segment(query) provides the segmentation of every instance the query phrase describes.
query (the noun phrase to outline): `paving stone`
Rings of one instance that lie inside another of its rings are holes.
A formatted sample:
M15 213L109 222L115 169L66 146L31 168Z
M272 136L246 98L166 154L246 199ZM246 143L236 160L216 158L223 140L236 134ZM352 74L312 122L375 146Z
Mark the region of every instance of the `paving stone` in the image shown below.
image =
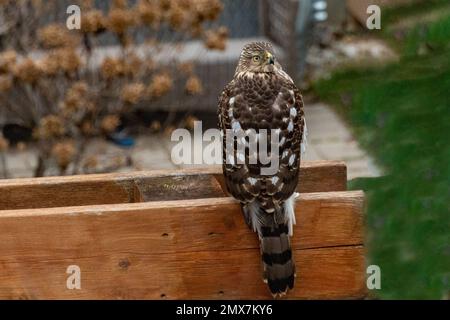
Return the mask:
M37 164L37 159L34 148L21 151L17 150L9 151L6 154L6 163L8 171L29 171L34 169Z
M34 173L33 170L29 169L31 170L9 170L8 173L7 178L9 179L24 178L28 178L33 177Z
M161 137L157 136L141 136L136 139L136 144L131 151L131 156L133 165L136 169L141 170L161 169L165 169L176 168L177 166L171 161L170 154L167 149L161 141Z
M367 157L365 153L360 149L358 145L355 141L352 141L347 143L339 142L333 143L331 142L327 143L323 143L311 144L316 148L317 152L323 159L328 160L345 160L362 159Z
M301 159L307 161L309 161L322 160L323 158L319 156L314 145L308 143L308 145L304 154L303 154Z

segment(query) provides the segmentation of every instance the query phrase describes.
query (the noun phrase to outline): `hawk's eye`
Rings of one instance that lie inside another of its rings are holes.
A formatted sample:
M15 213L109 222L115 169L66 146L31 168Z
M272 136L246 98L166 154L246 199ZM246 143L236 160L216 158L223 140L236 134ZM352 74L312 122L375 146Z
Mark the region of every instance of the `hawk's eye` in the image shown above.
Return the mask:
M254 56L253 55L252 60L255 62L259 62L260 60L260 56L256 56L258 55Z

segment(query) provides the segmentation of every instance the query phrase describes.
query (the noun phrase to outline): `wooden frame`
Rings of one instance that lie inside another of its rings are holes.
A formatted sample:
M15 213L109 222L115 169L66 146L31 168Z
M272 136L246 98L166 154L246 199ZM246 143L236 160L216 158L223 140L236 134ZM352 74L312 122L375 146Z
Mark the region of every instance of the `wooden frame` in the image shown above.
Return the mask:
M206 170L190 169L173 172L162 171L8 180L0 181L0 298L7 299L78 299L162 299L263 299L271 297L261 278L259 246L256 235L245 226L238 203L224 193L220 167L212 167ZM342 162L306 162L302 164L300 194L296 208L297 220L292 241L298 272L295 288L287 298L362 298L366 295L363 238L363 208L364 196L361 191L345 191L346 179L346 167ZM78 265L81 270L81 290L66 289L66 270L69 265Z
M296 23L299 4L298 0L260 0L260 10L259 14L262 34L282 48L284 55L284 67L294 80L302 80L298 78L299 72L299 59L304 59L304 57L299 57L298 55L299 45L296 30Z

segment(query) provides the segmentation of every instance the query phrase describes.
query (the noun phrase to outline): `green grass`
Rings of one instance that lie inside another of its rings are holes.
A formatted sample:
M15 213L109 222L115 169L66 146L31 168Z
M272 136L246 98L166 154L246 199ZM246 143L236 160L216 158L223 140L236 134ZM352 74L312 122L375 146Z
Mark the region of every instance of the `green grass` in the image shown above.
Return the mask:
M450 15L425 26L418 26L409 32L404 41L398 44L402 56L399 62L379 69L361 69L340 71L327 80L314 83L313 90L321 99L334 105L350 124L363 147L372 155L385 172L385 176L378 178L357 179L349 183L350 189L364 189L367 196L367 232L368 264L380 265L382 275L382 288L371 293L382 299L432 299L449 298L450 290L450 71ZM387 14L393 22L395 14L405 14L400 11ZM410 8L407 14L417 11Z
M401 6L392 8L388 10L383 10L382 15L382 19L383 23L390 25L395 23L406 17L421 15L425 12L430 12L434 10L447 9L448 7L448 0L426 0L420 2L408 4Z
M447 49L450 49L450 19L444 18L432 24L427 26L423 26L419 27L412 31L412 33L407 39L404 51L404 55L414 55L421 47L430 48L427 50L440 51Z

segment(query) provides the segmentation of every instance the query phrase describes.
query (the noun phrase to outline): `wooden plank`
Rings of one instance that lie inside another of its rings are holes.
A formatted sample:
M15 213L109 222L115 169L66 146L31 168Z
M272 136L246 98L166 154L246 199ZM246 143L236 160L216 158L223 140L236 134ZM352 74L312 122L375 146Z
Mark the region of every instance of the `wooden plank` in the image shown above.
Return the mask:
M105 204L125 203L141 201L180 199L180 190L186 190L193 185L192 179L184 179L184 185L182 176L200 176L200 183L194 184L196 188L189 198L196 197L221 197L225 195L224 190L218 188L218 183L223 186L222 170L220 166L210 166L203 168L194 168L178 170L160 170L125 173L99 174L61 177L51 177L27 179L20 179L0 180L0 210L6 210L30 208L40 208ZM299 192L317 192L340 191L346 190L346 167L343 162L331 161L315 161L309 162L305 161L301 166ZM168 187L177 184L177 188L161 188L161 178ZM184 196L188 197L188 193L184 192Z
M70 179L58 178L51 179L43 178L39 178L35 180L28 180L14 179L11 184L7 181L0 181L0 210L53 207L85 205L104 203L121 203L134 202L134 193L135 189L132 181L121 180L120 178L116 180L102 179L85 179L74 176Z
M133 248L133 252L147 253L149 248L156 253L191 251L226 250L247 248L251 249L258 248L258 243L254 234L244 223L238 202L230 198L204 199L93 206L0 211L0 259L4 260L20 251L23 257L27 250L29 255L44 255L50 252L56 258L58 254L77 256L80 248L90 256L105 248L124 251L128 248ZM363 193L359 191L348 191L331 193L314 193L300 195L296 208L297 222L293 244L300 249L345 245L362 245L362 219ZM52 231L43 234L43 229Z
M79 207L0 211L0 298L159 298L163 293L169 298L255 298L269 297L260 277L259 250L257 236L245 226L238 205L232 198L215 198L181 201L171 201ZM297 220L292 241L300 276L298 288L291 294L291 298L314 298L361 297L363 280L362 221L363 193L359 191L301 194L296 209ZM72 264L80 265L82 272L82 290L76 292L65 289L66 267Z
M139 201L176 200L182 200L219 197L226 195L217 179L213 175L201 174L192 175L186 174L188 175L154 177L148 178L141 178L135 179L136 186L139 191Z
M7 299L228 299L270 299L271 296L261 278L260 255L257 250L237 250L231 251L167 254L143 254L114 252L109 254L82 257L75 259L69 257L64 259L56 260L43 259L27 262L25 267L23 262L18 260L4 266L0 275L0 299ZM298 273L294 290L286 298L293 299L333 299L337 298L354 299L363 298L366 294L365 284L364 249L360 246L298 250L294 252ZM66 290L66 267L75 263L81 268L81 290Z

